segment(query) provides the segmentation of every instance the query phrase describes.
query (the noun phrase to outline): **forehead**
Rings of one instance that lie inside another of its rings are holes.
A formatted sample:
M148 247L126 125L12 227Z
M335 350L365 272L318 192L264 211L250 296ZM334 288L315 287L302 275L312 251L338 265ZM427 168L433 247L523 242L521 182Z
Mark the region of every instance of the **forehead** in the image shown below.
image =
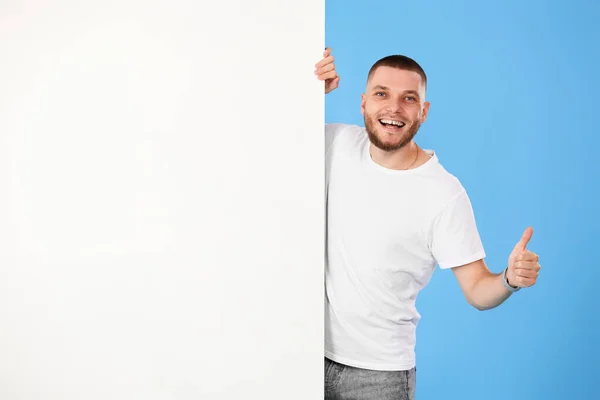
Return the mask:
M375 70L367 85L368 88L372 88L376 86L385 86L391 90L400 92L409 90L413 90L424 94L425 88L421 76L416 72L385 66L381 66Z

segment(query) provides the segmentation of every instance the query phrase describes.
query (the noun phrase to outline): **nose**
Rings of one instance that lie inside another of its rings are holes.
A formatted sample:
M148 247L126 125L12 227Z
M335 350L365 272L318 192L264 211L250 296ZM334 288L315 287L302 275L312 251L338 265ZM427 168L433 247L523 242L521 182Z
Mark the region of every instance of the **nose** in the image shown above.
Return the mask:
M403 115L404 114L404 110L403 106L400 101L396 101L392 100L390 101L389 101L385 108L387 112L388 112L392 114L399 114Z
M396 113L403 113L404 109L402 99L390 98L390 100L389 100L386 108L391 112Z

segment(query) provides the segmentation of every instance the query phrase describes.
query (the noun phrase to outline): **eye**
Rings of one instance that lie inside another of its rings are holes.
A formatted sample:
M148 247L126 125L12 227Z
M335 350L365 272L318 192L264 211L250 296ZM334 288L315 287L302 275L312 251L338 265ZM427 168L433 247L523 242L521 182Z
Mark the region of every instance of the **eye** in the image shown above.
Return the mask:
M408 96L405 98L409 101L416 101L416 98L413 96Z
M383 96L385 94L382 92L376 92L375 95L377 96L381 96L379 95Z

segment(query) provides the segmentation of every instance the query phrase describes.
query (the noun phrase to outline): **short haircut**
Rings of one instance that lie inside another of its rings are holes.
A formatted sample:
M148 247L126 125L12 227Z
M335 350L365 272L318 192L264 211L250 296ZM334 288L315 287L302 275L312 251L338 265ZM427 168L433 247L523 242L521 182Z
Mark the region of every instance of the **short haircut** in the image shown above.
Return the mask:
M378 60L370 69L368 74L367 81L369 81L376 70L380 67L384 66L389 67L416 72L421 76L424 86L427 87L427 77L425 72L421 66L417 62L411 58L403 55L390 55L385 57Z

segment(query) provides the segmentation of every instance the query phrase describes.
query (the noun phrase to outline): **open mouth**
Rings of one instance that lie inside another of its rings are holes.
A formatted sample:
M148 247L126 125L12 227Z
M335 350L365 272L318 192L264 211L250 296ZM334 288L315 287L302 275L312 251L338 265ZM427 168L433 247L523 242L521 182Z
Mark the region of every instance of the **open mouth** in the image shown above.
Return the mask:
M380 119L379 121L381 125L382 125L386 128L394 130L398 130L405 126L404 122L399 120L385 119Z

